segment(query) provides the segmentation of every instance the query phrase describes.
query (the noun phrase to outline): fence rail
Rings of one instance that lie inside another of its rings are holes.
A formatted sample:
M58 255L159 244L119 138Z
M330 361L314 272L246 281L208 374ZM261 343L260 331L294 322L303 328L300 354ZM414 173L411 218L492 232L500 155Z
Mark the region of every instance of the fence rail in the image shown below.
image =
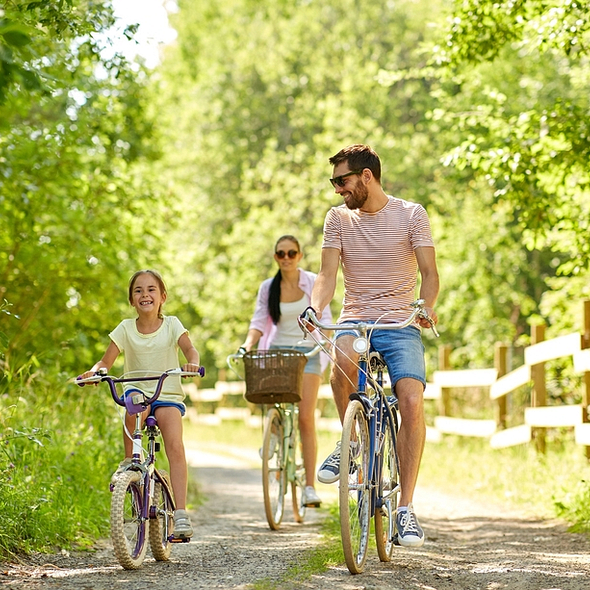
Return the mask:
M436 404L437 414L434 418L434 424L427 429L427 440L436 441L446 434L488 438L492 447L498 448L534 442L539 451L545 451L545 429L550 428L574 428L576 443L586 446L586 454L590 459L590 423L588 410L590 403L590 299L583 302L583 332L576 332L545 340L545 325L532 326L531 337L532 344L524 349L524 364L507 372L508 346L500 343L496 344L494 368L451 370L450 365L450 347L444 345L439 348L439 370L434 371L431 382L427 383L424 397ZM217 423L225 419L242 419L257 424L261 419L255 406L244 402L239 405L235 404L235 396L243 396L245 385L242 381L218 381L213 389L197 389L194 384L185 385L185 390L196 407L209 403L217 406L211 414L200 414L194 407L188 409L191 419L203 422ZM571 356L573 363L573 371L582 377L581 404L547 405L546 362ZM487 388L489 401L494 411L494 419L475 419L452 415L453 390L468 390L472 388ZM507 402L510 395L523 386L531 387L530 406L525 408L523 423L508 427ZM340 424L337 418L324 415L327 408L333 407L331 389L328 383L320 386L317 418L319 429L340 430ZM225 399L234 397L228 408L220 405Z

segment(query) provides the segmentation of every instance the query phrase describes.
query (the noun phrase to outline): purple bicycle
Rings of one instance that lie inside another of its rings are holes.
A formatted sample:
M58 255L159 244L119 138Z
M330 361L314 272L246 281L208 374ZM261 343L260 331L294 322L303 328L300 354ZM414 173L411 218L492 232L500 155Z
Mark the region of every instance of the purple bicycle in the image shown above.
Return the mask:
M171 485L168 473L155 467L156 455L161 446L157 439L160 434L155 416L149 415L145 421L145 433L147 437L147 450L142 444L144 434L141 414L159 397L164 381L171 375L186 377L204 376L205 370L201 366L197 373L185 372L178 368L159 373L147 374L143 372L139 375L128 373L119 378L107 375L106 370L102 370L92 377L75 380L79 386L107 382L114 402L136 417L133 435L133 455L131 463L111 481L111 509L110 513L111 537L116 558L124 569L131 570L139 568L144 560L149 542L153 557L158 561L169 560L172 542L189 542L190 539L175 539L172 534L174 523L173 519L175 506ZM141 382L157 382L153 394L146 393L141 390ZM117 384L126 384L134 386L128 395L118 395Z

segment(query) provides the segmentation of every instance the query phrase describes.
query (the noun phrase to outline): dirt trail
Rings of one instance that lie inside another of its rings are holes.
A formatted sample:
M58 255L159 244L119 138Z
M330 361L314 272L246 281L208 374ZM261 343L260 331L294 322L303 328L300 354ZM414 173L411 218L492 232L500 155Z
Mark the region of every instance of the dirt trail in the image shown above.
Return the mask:
M258 461L251 451L224 448L222 455L189 447L187 455L208 501L192 513L196 534L191 544L175 545L170 562L155 562L150 556L139 571L124 571L118 565L107 542L95 552L82 554L36 555L23 564L1 564L0 585L22 589L109 590L119 588L138 590L167 587L194 590L206 588L247 589L251 583L267 578L276 582L315 545L321 541L318 530L324 512L310 509L304 525L294 524L289 510L280 531L270 531L264 518L259 469L252 467ZM392 563L380 563L374 551L368 557L365 573L352 577L343 564L296 583L281 582L279 588L302 588L316 590L478 590L577 590L590 589L590 540L581 535L568 534L561 522L521 518L512 513L503 513L496 507L447 496L430 490L420 489L415 504L427 536L426 545L420 549L396 549ZM324 500L335 496L335 486L320 486L319 491Z

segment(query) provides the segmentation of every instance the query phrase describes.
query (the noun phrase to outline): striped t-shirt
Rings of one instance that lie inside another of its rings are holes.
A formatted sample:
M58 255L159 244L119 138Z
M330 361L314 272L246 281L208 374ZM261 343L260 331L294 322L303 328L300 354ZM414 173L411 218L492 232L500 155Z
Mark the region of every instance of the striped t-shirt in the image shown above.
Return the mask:
M384 313L391 312L379 321L390 323L402 321L412 313L409 304L416 299L417 270L416 247L434 247L427 213L422 205L388 196L389 202L378 212L372 213L349 209L344 205L332 208L327 213L324 226L323 248L334 248L339 250L343 272L345 291L340 321L359 320L378 320Z

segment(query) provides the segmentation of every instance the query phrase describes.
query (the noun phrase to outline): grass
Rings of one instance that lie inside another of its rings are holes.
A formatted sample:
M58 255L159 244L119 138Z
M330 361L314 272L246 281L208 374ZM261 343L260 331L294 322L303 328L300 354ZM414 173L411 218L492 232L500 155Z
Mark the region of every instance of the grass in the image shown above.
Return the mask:
M574 525L590 518L590 504L576 507L579 501L575 499L589 489L586 482L590 481L590 465L585 457L584 447L575 444L568 432L562 432L548 443L546 453L540 455L532 444L503 449L492 449L487 440L452 437L445 437L443 444L427 444L420 472L419 485L436 488L449 493L519 509L528 514L544 517L560 516Z
M109 533L110 496L107 483L122 454L121 426L116 411L105 389L66 385L66 375L37 375L36 380L11 380L9 390L0 393L0 558L9 558L27 552L91 547L95 541ZM500 450L491 449L486 440L446 437L441 444L427 444L418 485L512 507L540 516L565 518L577 531L589 531L590 518L590 468L582 447L573 443L571 431L549 432L546 455L537 454L532 445ZM320 486L319 490L330 510L322 533L324 542L287 573L284 583L302 579L325 569L329 563L342 563L334 486ZM234 446L238 440L241 448L250 449L255 458L262 440L262 429L248 427L242 422L224 422L223 427L196 425L184 420L186 437L197 445ZM338 433L318 432L318 459L322 459L333 450ZM189 491L191 506L200 504L198 482L191 481ZM269 581L261 581L257 588L273 587ZM251 464L258 467L260 461L256 457ZM165 456L162 452L161 465L165 468Z
M81 389L64 385L67 379L62 375L38 376L34 387L27 382L12 383L10 393L0 394L0 520L0 557L7 558L34 551L52 551L57 549L86 548L92 546L95 540L108 533L110 497L108 483L113 467L120 459L121 448L120 429L111 412L112 408L105 393L93 388Z

